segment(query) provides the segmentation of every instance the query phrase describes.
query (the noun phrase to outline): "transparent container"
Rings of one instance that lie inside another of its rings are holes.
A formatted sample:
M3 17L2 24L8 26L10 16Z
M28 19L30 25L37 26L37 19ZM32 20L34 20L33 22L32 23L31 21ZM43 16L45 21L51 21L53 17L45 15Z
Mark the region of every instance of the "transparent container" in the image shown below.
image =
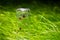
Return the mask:
M17 32L18 34L16 35L20 35L23 31L25 31L25 30L27 27L26 23L27 25L28 23L30 13L30 9L28 8L19 8L16 10L16 14L18 26ZM16 36L16 39L19 40L20 40L20 37L22 36ZM21 40L26 40L22 38ZM25 29L25 27L26 27L26 28ZM20 34L19 34L19 33L20 33Z

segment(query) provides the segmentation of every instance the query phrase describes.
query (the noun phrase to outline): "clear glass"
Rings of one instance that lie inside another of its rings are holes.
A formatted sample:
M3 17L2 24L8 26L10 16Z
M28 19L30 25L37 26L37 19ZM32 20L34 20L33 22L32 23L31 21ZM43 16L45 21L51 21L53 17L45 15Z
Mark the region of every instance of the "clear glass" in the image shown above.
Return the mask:
M26 21L26 20L23 19L27 18L28 19L29 14L30 16L30 9L28 8L18 8L16 11L17 23L18 23L17 26L18 24L17 28L18 26L17 32L18 34L16 35L19 35L19 30L23 30L23 27L26 26L26 22L28 24ZM20 40L20 37L18 36L16 36L16 39ZM22 38L21 40L26 40Z

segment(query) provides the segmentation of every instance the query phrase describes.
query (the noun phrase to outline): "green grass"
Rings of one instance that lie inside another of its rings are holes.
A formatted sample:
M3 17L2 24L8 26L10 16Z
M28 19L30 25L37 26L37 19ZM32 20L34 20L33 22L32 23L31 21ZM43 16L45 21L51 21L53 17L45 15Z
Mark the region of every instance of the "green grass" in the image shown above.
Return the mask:
M32 14L30 16L23 19L24 20L19 20L17 19L15 9L13 11L11 7L10 11L9 8L6 10L1 10L0 8L0 40L25 40L23 39L28 40L60 40L60 13L59 8L57 5L55 8L55 5L52 9L51 5L49 8L49 6L45 6L41 7L43 6L39 7L38 6L35 8L32 7L31 10L30 14ZM22 30L19 29L20 27L21 29Z

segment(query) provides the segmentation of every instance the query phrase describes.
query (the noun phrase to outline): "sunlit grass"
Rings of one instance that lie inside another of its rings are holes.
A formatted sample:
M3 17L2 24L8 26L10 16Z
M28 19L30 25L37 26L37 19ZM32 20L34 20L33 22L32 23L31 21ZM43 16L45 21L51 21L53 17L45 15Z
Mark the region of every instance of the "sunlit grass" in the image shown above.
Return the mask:
M54 10L58 10L55 8L53 11L50 9L50 7L47 8L42 8L34 10L31 10L31 15L27 17L22 20L18 20L16 16L16 12L10 11L4 11L3 9L1 13L0 11L0 36L1 34L0 39L3 40L60 40L60 35L59 37L60 33L60 16L59 18L60 15L57 11L57 14ZM19 29L20 28L22 29ZM5 37L6 37L6 38L5 39Z

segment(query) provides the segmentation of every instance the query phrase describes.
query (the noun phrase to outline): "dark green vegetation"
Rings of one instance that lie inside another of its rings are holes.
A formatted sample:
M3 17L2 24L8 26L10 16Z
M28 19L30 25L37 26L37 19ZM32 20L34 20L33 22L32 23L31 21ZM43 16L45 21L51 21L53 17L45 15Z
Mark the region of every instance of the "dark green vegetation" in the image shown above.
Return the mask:
M2 6L0 8L0 40L60 40L60 8L57 6L55 6L51 7L53 6L42 5L42 3L39 7L37 4L33 5L35 4L31 5L28 5L24 4L22 5L20 6L20 5L16 7L11 7L13 6L8 7L10 6L4 6L6 7ZM17 7L27 7L31 9L30 14L31 15L27 17L22 20L18 21L17 17L16 16L16 10L15 12L16 8L19 8Z

